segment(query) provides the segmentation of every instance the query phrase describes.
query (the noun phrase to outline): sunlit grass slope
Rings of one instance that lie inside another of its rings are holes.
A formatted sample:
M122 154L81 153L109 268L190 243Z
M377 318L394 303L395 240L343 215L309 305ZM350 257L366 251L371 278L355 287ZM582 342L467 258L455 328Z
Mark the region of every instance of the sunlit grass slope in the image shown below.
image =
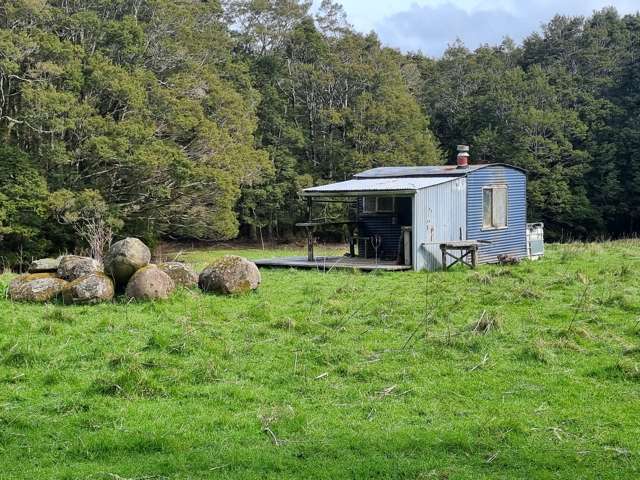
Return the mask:
M489 266L446 273L374 273L262 270L263 284L257 293L238 297L224 297L183 290L166 303L119 303L88 307L23 305L0 299L0 479L297 478L434 478L439 479L516 478L639 478L640 466L640 241L552 246L543 260L510 267ZM226 251L185 252L182 257L200 266ZM254 258L278 253L252 250L232 251ZM10 276L0 276L0 291L4 292Z

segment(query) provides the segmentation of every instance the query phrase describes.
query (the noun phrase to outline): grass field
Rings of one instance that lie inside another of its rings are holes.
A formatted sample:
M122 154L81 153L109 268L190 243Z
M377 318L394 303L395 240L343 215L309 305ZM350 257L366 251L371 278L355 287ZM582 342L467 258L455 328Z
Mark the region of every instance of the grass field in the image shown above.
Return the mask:
M374 273L262 270L263 284L257 293L239 297L223 297L182 290L165 303L134 304L118 303L89 307L21 305L0 298L0 479L305 478L508 479L567 478L628 479L640 477L640 240L608 243L550 246L544 260L511 267L483 266L476 271L460 270L447 273ZM227 251L187 252L186 259L199 265ZM233 251L256 259L264 253L254 249ZM0 292L4 292L10 276L0 276Z

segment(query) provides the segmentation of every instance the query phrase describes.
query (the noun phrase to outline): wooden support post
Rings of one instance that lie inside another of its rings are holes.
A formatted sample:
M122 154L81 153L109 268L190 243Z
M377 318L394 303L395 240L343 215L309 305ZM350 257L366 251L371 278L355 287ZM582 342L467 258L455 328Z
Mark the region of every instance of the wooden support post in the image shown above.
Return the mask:
M308 261L314 261L314 257L313 242L314 242L313 235L314 229L311 225L306 227L307 235L307 239ZM312 216L313 204L313 200L312 196L307 198L308 214L308 220L310 224L313 218Z
M443 245L441 245L442 259L442 267L443 271L446 271L447 269L447 258L446 247Z
M402 237L403 244L403 248L404 256L403 263L408 266L412 265L412 227L403 227L402 231L403 239Z
M351 225L347 225L347 231L349 247L349 255L351 258L355 257L355 247L354 230Z
M475 269L477 266L477 247L473 247L471 251L471 262L472 266L471 268Z
M308 261L314 261L314 249L313 244L314 240L313 235L313 227L306 227L307 233L307 245Z

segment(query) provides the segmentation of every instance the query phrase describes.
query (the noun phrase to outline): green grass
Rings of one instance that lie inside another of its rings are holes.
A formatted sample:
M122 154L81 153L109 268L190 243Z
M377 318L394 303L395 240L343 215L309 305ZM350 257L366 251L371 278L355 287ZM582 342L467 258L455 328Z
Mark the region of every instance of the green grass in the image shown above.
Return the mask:
M459 270L448 273L371 273L263 270L263 284L257 293L239 297L224 297L183 290L165 303L131 304L121 303L95 306L23 305L0 299L0 479L265 478L421 478L428 479L637 478L640 474L640 316L639 240L599 244L551 246L544 260L511 267L483 266L476 271ZM184 257L199 265L225 252L188 252ZM262 251L242 250L232 252L258 258ZM4 291L10 276L0 276L0 289Z

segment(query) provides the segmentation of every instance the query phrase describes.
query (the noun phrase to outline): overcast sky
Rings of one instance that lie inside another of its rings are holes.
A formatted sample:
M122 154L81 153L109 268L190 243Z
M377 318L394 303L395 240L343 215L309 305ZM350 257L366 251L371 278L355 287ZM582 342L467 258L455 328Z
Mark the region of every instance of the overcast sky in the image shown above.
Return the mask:
M640 8L640 0L483 0L341 0L351 24L358 30L363 32L376 31L384 44L406 51L419 51L434 56L440 56L448 44L460 37L469 48L474 48L484 43L497 44L507 35L518 42L552 18L554 14L587 15L606 6L615 6L621 14L637 12Z

